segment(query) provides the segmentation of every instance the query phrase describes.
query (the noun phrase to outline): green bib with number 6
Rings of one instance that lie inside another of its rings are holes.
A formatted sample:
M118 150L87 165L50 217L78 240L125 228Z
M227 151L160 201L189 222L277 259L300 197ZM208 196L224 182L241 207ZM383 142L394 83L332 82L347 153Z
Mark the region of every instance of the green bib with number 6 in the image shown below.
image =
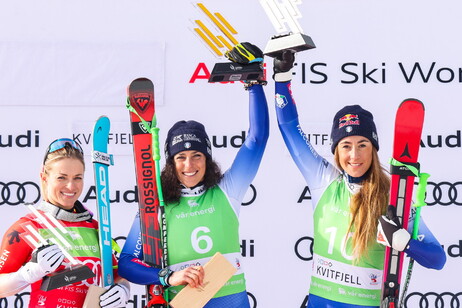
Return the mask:
M240 260L239 223L238 218L226 196L219 186L215 186L198 195L181 196L179 204L170 204L166 206L168 258L169 267L173 270L181 270L189 266L204 265L216 252L220 252L235 266L240 270ZM245 290L245 283L244 274L237 272L214 297L238 293ZM171 287L169 291L173 297L182 287Z

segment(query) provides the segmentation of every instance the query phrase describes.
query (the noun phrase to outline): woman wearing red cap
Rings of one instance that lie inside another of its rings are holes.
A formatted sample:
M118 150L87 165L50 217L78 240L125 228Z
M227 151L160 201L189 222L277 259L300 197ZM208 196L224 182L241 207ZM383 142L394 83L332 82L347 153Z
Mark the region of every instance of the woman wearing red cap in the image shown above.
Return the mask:
M444 250L422 221L419 228L419 234L424 234L423 241L411 239L409 232L394 224L383 216L388 208L390 179L381 166L377 153L379 149L379 139L372 114L358 105L345 106L334 115L331 133L332 149L335 161L335 165L328 162L316 152L300 127L297 111L291 92L291 71L294 61L294 54L287 51L274 59L274 74L276 97L276 110L279 128L294 161L304 177L312 196L314 230L313 267L307 307L334 307L338 308L367 307L379 307L385 247L376 241L377 229L384 230L389 244L396 250L403 251L424 267L436 269L442 269L446 260Z
M137 284L161 284L167 288L170 300L186 285L196 287L202 285L204 274L202 266L217 252L221 252L238 270L204 307L209 308L250 308L244 274L240 261L239 218L240 207L245 194L256 174L261 161L269 133L269 123L267 105L262 85L258 83L246 83L249 94L250 127L245 141L241 147L231 167L223 174L212 156L212 147L203 124L195 121L179 121L169 129L165 144L166 163L161 176L167 223L168 268L161 270L142 265L140 248L137 244L140 237L139 216L135 219L123 249L119 262L119 270L122 276ZM253 50L252 54L256 55L256 47L243 43L248 50ZM262 53L258 49L258 61L262 61Z

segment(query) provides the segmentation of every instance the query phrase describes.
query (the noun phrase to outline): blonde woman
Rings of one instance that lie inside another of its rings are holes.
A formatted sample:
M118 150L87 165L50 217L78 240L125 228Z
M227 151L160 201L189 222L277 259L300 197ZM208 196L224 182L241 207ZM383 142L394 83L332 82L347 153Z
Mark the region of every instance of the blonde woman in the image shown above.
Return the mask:
M101 264L97 232L98 224L92 217L92 213L85 208L78 200L83 190L85 165L82 150L79 144L71 139L64 138L53 141L46 151L40 176L42 196L43 200L36 209L43 213L49 213L61 222L64 227L75 234L72 244L76 247L87 247L88 249L72 249L68 251L74 258L89 266L94 271L95 277L53 290L43 291L40 288L43 279L46 275L65 268L65 260L63 252L57 245L46 245L34 250L19 235L12 241L9 234L20 234L24 232L23 223L32 223L40 232L42 228L30 213L21 218L11 226L5 234L1 243L0 252L3 262L0 268L0 297L11 296L31 285L29 307L58 307L63 306L82 307L90 285L98 284L98 280L101 275ZM128 300L129 294L129 283L118 276L115 271L116 283L100 297L100 306L105 308L116 307L124 307Z
M424 267L436 269L442 269L447 258L441 246L422 221L418 232L425 235L422 241L411 239L408 231L392 224L381 216L387 211L390 181L386 172L382 169L377 153L379 149L379 141L373 115L358 105L345 106L334 115L331 133L331 150L335 157L335 165L331 164L317 153L300 127L297 111L291 92L291 71L294 61L294 53L285 52L274 59L274 74L276 97L276 109L278 124L284 140L294 161L304 177L310 190L314 209L313 219L314 229L313 267L307 307L334 307L338 308L367 307L379 307L385 247L376 242L378 221L385 231L388 241L395 250L403 251ZM409 226L413 225L411 220Z

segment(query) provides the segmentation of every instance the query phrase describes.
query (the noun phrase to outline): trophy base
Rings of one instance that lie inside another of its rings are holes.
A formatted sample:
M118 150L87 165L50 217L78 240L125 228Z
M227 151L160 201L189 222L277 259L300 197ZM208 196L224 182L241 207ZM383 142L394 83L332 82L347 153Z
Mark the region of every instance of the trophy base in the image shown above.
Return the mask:
M316 47L314 43L311 38L307 35L300 33L291 34L284 35L272 37L265 47L264 54L271 57L276 57L281 54L285 50L290 50L295 53L298 52L311 49Z
M43 291L47 291L55 289L61 287L96 276L90 269L90 268L85 265L80 264L76 266L72 266L72 268L63 270L64 271L55 272L49 275L44 277L40 289Z
M216 63L211 73L211 75L208 81L209 83L220 82L224 82L246 80L264 80L263 68L260 62L258 62L247 64L241 64L230 62L225 63Z

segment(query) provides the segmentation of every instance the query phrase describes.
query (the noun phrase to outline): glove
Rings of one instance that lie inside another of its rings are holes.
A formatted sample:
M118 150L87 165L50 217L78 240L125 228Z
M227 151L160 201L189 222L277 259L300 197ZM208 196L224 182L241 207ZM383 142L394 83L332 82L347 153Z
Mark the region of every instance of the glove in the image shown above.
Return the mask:
M54 272L61 264L64 259L64 255L60 248L56 244L38 247L33 253L32 256L31 261L25 264L19 271L19 273L23 279L27 282L31 284L41 279L48 274Z
M252 44L247 42L242 43L238 44L230 51L226 51L225 55L230 61L242 64L247 64L255 62L263 62L263 52L256 46Z
M130 292L128 287L122 284L113 285L105 292L100 296L100 308L107 308L124 307L127 305L129 298L129 294Z
M410 241L411 237L408 231L402 228L399 219L396 215L396 211L395 207L390 205L387 212L387 216L380 216L379 221L377 235L377 242L384 245L392 248L398 251L402 251L406 249Z
M274 58L273 67L273 79L277 82L286 82L292 80L292 68L295 60L295 56L293 52L289 50L284 50L283 52Z

